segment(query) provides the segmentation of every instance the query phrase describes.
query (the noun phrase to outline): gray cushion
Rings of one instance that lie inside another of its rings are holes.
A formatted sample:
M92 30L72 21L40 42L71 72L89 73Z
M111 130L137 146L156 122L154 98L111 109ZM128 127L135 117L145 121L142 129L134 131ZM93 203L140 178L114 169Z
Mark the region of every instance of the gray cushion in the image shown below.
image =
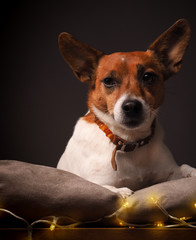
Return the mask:
M71 173L54 168L26 163L17 161L5 160L0 160L0 207L5 208L12 211L16 214L30 221L36 220L50 215L57 216L68 216L78 221L93 221L111 214L120 208L123 203L121 198L116 194L100 186L87 181ZM132 196L127 199L128 205L126 208L122 207L119 216L119 218L129 223L151 223L157 221L166 221L167 218L152 200L151 197L157 198L159 204L171 214L177 217L191 217L196 218L196 209L193 204L196 203L196 177L192 177L161 183L135 192ZM117 224L110 221L109 224Z
M86 221L99 219L101 217L112 214L115 211L121 206L122 202L121 198L116 194L98 185L94 184L68 172L50 167L31 164L23 162L7 160L0 160L0 208L5 208L30 221L36 220L46 216L54 215L57 216L68 216L78 221Z
M196 203L196 177L190 177L166 182L158 184L152 186L138 191L127 199L128 204L127 208L122 211L119 217L125 221L132 223L146 223L160 221L167 221L167 215L164 214L157 205L156 202L162 207L170 214L174 216L179 218L184 217L189 217L196 218L196 209L194 204Z

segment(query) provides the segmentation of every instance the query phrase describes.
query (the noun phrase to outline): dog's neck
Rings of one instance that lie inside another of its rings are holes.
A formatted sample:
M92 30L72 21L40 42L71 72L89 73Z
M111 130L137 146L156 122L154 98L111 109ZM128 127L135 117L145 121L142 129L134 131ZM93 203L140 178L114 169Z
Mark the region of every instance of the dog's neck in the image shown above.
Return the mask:
M147 137L151 134L151 127L153 122L155 118L155 116L151 116L153 117L147 122L142 123L139 127L133 129L125 128L118 124L112 117L112 116L106 113L104 113L97 108L93 106L93 107L88 114L84 116L84 120L85 120L91 123L96 123L96 120L97 118L107 126L113 134L123 139L128 142L135 142L141 139L143 139Z

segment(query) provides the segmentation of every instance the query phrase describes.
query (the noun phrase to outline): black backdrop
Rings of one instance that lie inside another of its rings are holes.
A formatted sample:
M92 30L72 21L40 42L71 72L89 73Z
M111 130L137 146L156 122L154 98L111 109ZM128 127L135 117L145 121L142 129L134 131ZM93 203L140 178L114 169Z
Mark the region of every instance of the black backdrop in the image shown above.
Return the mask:
M167 81L165 85L166 97L159 116L165 130L165 139L179 164L186 163L196 166L195 148L196 124L196 98L195 90L196 86L195 71L196 41L196 23L195 0L167 1L113 1L84 1L64 1L6 1L6 5L1 10L1 71L0 104L1 108L0 127L1 134L0 159L13 159L51 166L56 166L68 140L72 134L75 123L78 117L86 113L87 86L79 82L64 62L59 52L57 41L58 34L63 31L67 31L79 39L107 53L118 51L124 51L145 50L150 43L160 34L180 18L187 18L190 22L192 30L192 37L190 45L185 57L181 72Z

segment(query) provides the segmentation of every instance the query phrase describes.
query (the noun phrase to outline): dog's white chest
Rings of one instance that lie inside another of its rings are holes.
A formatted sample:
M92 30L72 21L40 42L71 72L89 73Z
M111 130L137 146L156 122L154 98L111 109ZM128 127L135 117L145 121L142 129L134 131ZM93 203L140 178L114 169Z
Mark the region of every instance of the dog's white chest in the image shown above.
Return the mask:
M128 187L135 190L141 187L147 186L151 184L154 180L154 176L157 168L152 166L153 161L150 154L147 146L142 149L138 149L133 152L129 152L117 151L116 155L117 173L117 174L119 181L118 180L119 187L124 186ZM148 161L145 161L145 156L148 156Z
M138 170L139 170L135 165L135 161L133 161L133 153L128 153L120 150L116 152L116 155L115 160L117 167L117 172L119 179L123 180L124 179L130 179L131 176L140 175L140 171L138 174Z
M151 143L132 152L127 152L117 151L116 156L117 171L113 170L111 162L112 154L115 146L113 144L98 127L96 124L91 124L82 119L80 119L76 125L74 133L67 146L65 151L60 160L57 167L64 170L74 173L92 182L102 185L110 185L118 187L128 187L134 190L138 189L144 186L147 186L160 181L168 174L168 170L167 166L168 161L164 161L165 154L165 150L160 147L156 148L156 144ZM166 159L170 159L167 155Z

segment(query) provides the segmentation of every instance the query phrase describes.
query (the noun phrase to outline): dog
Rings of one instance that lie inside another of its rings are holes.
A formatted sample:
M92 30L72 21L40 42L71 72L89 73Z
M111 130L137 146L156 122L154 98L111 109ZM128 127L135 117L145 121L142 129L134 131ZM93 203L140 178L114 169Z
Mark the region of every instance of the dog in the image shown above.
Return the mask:
M181 19L176 22L153 42L146 51L124 52L118 52L107 55L102 52L79 41L67 33L61 33L58 40L60 50L64 59L72 69L74 73L81 81L89 84L88 106L89 110L87 114L79 119L75 127L73 135L69 141L63 154L58 163L57 168L71 172L82 177L87 180L105 187L120 194L124 197L130 196L134 191L151 185L179 178L196 176L196 169L185 164L178 166L169 150L163 141L164 134L161 126L157 119L157 115L164 98L164 82L170 77L178 72L181 68L183 56L188 46L190 38L190 27L187 19Z

